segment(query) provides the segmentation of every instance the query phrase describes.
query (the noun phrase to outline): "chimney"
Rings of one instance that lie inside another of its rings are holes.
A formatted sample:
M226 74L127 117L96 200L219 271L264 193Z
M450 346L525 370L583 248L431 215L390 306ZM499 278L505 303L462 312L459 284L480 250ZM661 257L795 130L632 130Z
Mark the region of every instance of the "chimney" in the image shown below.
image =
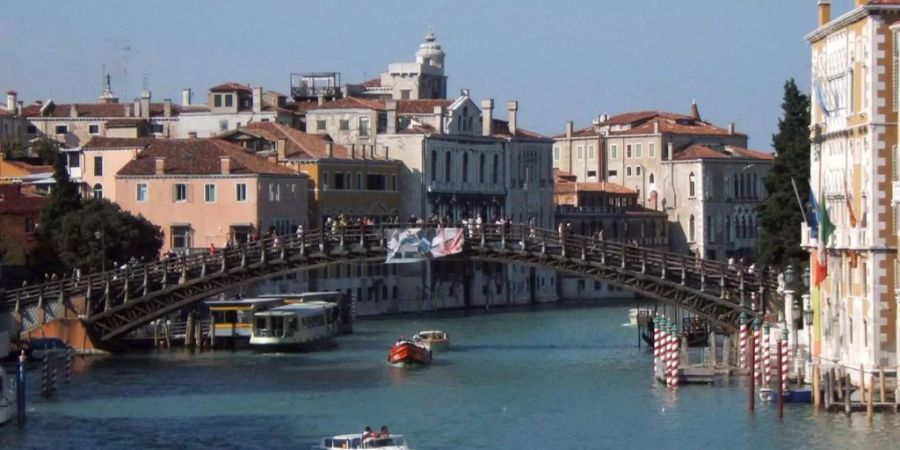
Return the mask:
M729 124L728 131L730 135L734 135L735 133L735 124L736 123L732 122Z
M700 121L701 119L699 111L698 106L695 99L693 101L692 99L691 113L691 117L696 121Z
M191 106L192 89L188 88L184 88L182 91L182 106Z
M262 87L253 87L252 90L252 111L257 114L261 113L262 109L262 91L263 91Z
M79 117L78 116L78 114L77 105L73 103L70 108L70 117L75 118Z
M287 138L278 138L275 143L277 159L278 161L282 161L286 160L286 146Z
M195 131L192 131L188 132L188 138L191 139L196 139L197 137L197 132Z
M482 136L491 136L493 133L493 115L493 111L494 103L493 99L486 99L481 101L482 115Z
M508 124L509 132L512 137L516 136L517 126L517 118L518 102L514 100L509 102L508 103Z
M831 5L831 0L818 0L818 24L820 27L826 24L830 21Z
M385 107L387 111L387 127L386 134L392 135L397 133L397 102L393 100L385 101Z
M7 111L11 114L15 114L16 112L17 96L17 92L14 90L8 90L7 93L7 101L6 106Z
M333 150L333 143L331 142L326 142L326 147L327 157L330 158L330 159L334 157Z
M654 120L653 125L653 134L655 135L659 134L659 122L658 120Z
M350 151L351 159L356 159L356 144L350 144Z
M445 130L444 125L445 125L444 120L445 113L445 109L443 105L438 105L434 107L434 114L437 120L438 130L439 134L444 134Z
M22 111L24 104L24 102L20 100L17 102L17 106L16 115L20 116L22 115Z
M155 175L164 175L165 173L165 158L163 157L156 157L155 160Z
M671 160L673 156L673 143L668 141L667 146L666 154L664 159L667 160Z
M230 173L231 160L230 156L229 156L224 155L220 157L220 164L221 174L225 175L229 175Z
M566 124L565 132L566 134L566 138L571 139L573 135L573 131L574 126L573 121L567 121Z
M145 89L141 92L140 97L141 113L141 117L146 119L150 119L150 103L151 95L150 91Z
M322 106L324 102L324 96L321 94L320 93L317 97L317 102L318 106Z
M134 117L141 117L141 102L137 99L135 99L133 103L132 113Z
M168 99L164 99L164 117L167 118L171 117L172 109L172 100L167 98Z

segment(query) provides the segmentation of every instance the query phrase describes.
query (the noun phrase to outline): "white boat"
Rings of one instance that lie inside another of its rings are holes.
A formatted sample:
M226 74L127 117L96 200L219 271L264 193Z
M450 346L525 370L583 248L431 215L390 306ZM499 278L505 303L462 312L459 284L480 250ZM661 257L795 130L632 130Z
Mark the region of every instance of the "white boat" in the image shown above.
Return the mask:
M255 349L275 351L282 350L290 351L305 350L327 345L331 337L337 334L341 328L340 310L337 304L329 302L315 301L311 302L288 304L255 313L249 344Z
M379 437L363 439L361 434L349 434L345 435L339 435L322 439L320 443L311 447L312 450L331 450L354 449L371 449L375 448L383 450L411 450L402 435L392 435L385 437Z
M427 330L425 331L420 331L413 336L413 341L423 345L431 351L445 351L449 346L449 337L446 332L438 330Z
M653 315L653 311L649 308L631 308L629 311L629 322L631 326L637 326L646 327L650 319Z
M16 380L14 374L9 374L0 366L0 426L15 419L17 412L17 403Z

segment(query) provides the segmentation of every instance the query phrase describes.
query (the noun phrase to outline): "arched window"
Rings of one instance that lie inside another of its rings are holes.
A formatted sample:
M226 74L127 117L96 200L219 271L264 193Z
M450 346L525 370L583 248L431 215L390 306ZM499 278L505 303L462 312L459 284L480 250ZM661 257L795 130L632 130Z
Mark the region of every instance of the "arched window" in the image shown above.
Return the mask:
M445 155L445 180L446 182L450 182L451 178L451 154L448 150Z
M479 158L479 183L484 183L485 179L484 180L485 170L485 155L481 154Z
M695 239L695 219L693 215L692 214L689 218L689 241L693 242ZM693 174L691 174L691 177L693 177Z
M103 198L103 188L102 184L98 183L93 186L93 194L95 199L99 200Z
M468 182L468 166L469 156L468 152L464 152L463 155L462 181L465 182L463 183Z
M739 175L735 174L733 177L733 197L736 198L738 197L739 189Z
M431 155L431 182L436 181L437 175L437 154L436 150L432 150Z
M689 197L694 197L695 195L695 175L691 172L689 175Z
M732 234L730 217L726 215L725 220L725 236L726 242L730 242L732 239Z
M498 183L499 168L499 159L497 154L494 154L493 158L492 173L492 181L493 185Z
M753 174L752 176L751 193L752 197L754 198L758 198L758 179L757 174Z

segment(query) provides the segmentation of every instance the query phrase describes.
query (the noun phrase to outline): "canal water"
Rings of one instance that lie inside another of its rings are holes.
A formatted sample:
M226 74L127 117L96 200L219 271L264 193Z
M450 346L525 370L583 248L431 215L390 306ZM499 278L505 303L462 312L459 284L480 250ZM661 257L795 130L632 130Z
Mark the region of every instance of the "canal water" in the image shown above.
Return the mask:
M79 360L71 385L63 385L53 400L39 399L38 371L30 371L28 424L21 429L13 423L0 428L0 448L96 449L155 448L212 448L307 449L324 435L361 431L363 427L388 425L393 433L403 433L415 449L592 449L615 448L654 449L862 448L866 449L899 448L900 420L894 415L877 416L871 427L862 413L851 417L813 413L809 407L789 406L781 423L773 406L761 405L754 415L747 413L746 390L741 382L722 382L714 386L683 386L676 395L651 379L651 354L637 349L636 329L626 326L628 307L573 307L432 316L408 316L359 322L353 335L340 338L337 350L316 353L267 355L222 350L197 355L178 351ZM452 350L436 355L433 366L422 369L400 369L386 364L388 348L399 335L411 335L415 330L434 328L450 332Z

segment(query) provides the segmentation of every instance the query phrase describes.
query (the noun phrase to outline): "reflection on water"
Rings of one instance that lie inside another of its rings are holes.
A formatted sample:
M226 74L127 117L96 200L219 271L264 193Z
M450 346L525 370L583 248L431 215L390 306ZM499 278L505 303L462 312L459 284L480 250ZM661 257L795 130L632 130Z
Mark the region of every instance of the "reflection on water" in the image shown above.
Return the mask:
M441 316L401 317L360 322L354 335L340 338L336 350L316 353L284 354L220 351L196 354L174 351L77 360L72 385L62 386L56 398L46 401L38 398L38 371L29 372L29 424L22 430L13 425L0 428L0 448L307 448L324 435L359 431L365 426L389 425L393 432L405 433L415 449L490 449L637 448L644 449L747 448L895 448L900 439L900 420L894 415L878 416L870 428L863 414L847 417L812 412L808 407L788 405L783 423L779 422L772 407L761 404L755 416L746 412L746 388L741 380L721 381L715 386L682 386L676 394L650 379L651 355L636 348L635 329L619 326L628 313L627 307L595 307ZM398 335L410 335L420 329L443 329L451 335L451 350L437 354L431 367L395 368L386 363L389 348Z

